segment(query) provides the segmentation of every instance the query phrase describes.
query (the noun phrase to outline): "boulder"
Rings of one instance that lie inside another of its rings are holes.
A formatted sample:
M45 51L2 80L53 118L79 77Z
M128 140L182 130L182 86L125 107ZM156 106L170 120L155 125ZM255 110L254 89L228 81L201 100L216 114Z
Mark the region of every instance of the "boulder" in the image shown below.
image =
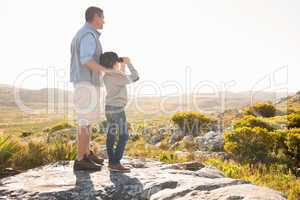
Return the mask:
M175 151L175 155L180 158L181 157L185 157L190 153L183 151Z
M184 136L182 140L184 142L193 142L193 138L194 139L192 135L186 135L188 136Z
M158 132L160 132L158 133L163 135L167 133L167 129L165 128L160 128Z
M198 150L193 152L195 157L206 157L204 156L211 157L220 157L226 160L228 160L230 157L227 153L222 151L220 152L204 151Z
M223 150L224 142L223 133L220 132L210 131L203 136L199 136L194 138L194 142L199 145L198 146L199 150L210 151L221 151Z
M268 188L255 185L247 181L225 177L223 173L211 166L205 166L201 163L197 162L192 162L172 165L164 164L158 161L144 160L138 161L137 159L125 158L123 163L132 167L131 172L126 174L120 173L110 173L107 168L107 163L103 166L101 171L94 172L82 171L72 171L73 161L69 161L59 162L28 170L22 173L1 179L0 190L0 199L33 199L70 200L68 199L101 200L178 200L197 200L227 200L231 199L264 200L286 200L286 196L279 192ZM144 164L135 164L141 162Z
M172 130L172 133L170 139L170 144L174 144L183 138L184 136L183 132L179 129L176 129Z
M164 134L159 133L157 134L156 134L151 137L150 138L148 141L148 143L154 145L161 141L164 137Z

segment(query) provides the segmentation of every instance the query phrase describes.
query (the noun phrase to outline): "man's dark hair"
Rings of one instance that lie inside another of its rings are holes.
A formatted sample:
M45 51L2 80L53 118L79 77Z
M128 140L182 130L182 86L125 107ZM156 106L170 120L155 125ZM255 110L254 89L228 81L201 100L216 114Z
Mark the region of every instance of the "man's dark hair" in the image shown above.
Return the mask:
M86 22L91 22L93 19L95 15L99 15L97 16L102 17L103 15L103 10L97 7L91 7L87 8L87 9L85 13L85 16Z
M113 68L113 67L116 63L120 61L120 59L117 54L118 53L112 52L106 52L102 54L101 53L100 60L100 64L106 68Z

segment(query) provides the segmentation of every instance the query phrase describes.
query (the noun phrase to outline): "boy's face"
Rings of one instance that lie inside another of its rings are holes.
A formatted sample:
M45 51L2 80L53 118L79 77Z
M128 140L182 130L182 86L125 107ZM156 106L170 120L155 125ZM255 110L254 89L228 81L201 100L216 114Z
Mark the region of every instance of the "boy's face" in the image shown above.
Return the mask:
M119 70L119 62L116 62L113 66L113 67L115 70Z

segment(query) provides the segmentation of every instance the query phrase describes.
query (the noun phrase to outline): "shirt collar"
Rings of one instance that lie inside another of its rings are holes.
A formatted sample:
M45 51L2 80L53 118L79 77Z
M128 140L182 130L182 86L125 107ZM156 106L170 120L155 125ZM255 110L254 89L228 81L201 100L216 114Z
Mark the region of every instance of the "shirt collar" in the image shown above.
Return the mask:
M87 21L85 24L85 28L86 27L90 29L98 35L99 38L101 34L101 32L100 32L94 27L89 23Z

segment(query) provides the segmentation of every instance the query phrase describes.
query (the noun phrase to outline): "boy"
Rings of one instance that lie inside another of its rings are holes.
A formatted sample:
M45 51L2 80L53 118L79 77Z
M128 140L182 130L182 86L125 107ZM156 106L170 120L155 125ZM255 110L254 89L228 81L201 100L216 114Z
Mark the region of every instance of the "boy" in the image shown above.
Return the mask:
M123 166L120 162L123 156L126 144L128 140L128 127L125 113L124 108L127 102L127 92L126 85L135 82L139 79L138 73L131 63L129 58L125 57L120 59L117 54L113 52L104 52L100 57L100 64L108 69L112 69L112 72L105 74L103 78L104 84L106 89L106 93L105 114L107 121L107 138L106 143L107 151L109 162L108 166L110 171L126 172L130 172L130 168ZM126 64L130 72L130 76L125 74L125 66ZM117 134L118 132L118 140L115 149L114 147Z

